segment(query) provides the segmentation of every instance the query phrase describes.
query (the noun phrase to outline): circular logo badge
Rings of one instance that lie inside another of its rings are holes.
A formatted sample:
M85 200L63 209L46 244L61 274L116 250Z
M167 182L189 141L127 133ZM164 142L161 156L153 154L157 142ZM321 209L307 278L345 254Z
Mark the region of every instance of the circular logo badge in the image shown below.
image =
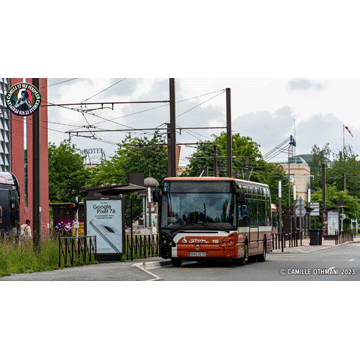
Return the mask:
M32 114L37 111L40 105L41 101L41 96L39 91L33 84L27 83L17 83L10 88L7 93L5 98L7 106L12 113L18 116L28 116Z

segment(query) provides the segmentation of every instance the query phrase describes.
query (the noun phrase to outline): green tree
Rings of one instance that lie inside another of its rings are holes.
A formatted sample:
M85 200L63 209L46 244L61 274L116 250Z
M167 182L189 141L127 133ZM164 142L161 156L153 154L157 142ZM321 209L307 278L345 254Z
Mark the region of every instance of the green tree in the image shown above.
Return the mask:
M167 150L164 139L156 132L152 138L145 137L141 138L133 138L130 134L119 144L115 155L111 160L104 162L92 170L91 176L87 184L88 187L92 187L105 185L130 183L130 173L144 173L145 179L151 172L151 176L161 183L166 176L168 171ZM139 219L143 211L141 199L134 193L125 196L127 203L126 209L129 210L129 199L132 198L133 202L133 221ZM130 224L130 216L129 211L126 211L126 222L129 227Z
M360 197L360 184L359 180L360 176L360 161L357 160L358 155L355 155L350 147L349 147L345 154L339 154L334 160L332 168L327 170L326 179L327 179L327 183L335 185L339 191L344 189L343 176L346 173L346 190L348 190L349 194L353 196Z
M84 188L89 176L89 172L84 165L84 157L70 140L63 140L58 147L53 143L49 143L48 153L49 165L49 198L51 203L58 202L66 202L75 200L75 196L82 197L81 188Z
M360 215L360 203L359 199L351 195L350 195L348 191L339 191L335 185L330 185L326 184L326 207L336 206L338 200L344 200L344 207L343 211L347 217L344 221L344 228L350 228L350 219ZM320 205L320 209L323 205L322 192L322 188L317 188L312 195L312 202L318 202ZM321 226L321 215L317 219L317 226Z
M311 160L307 163L310 167L310 173L315 176L314 177L313 187L314 189L322 186L322 164L328 164L329 162L329 158L331 154L331 150L328 143L327 142L321 150L317 145L314 145L311 152L312 156Z
M246 156L249 156L250 170L250 181L265 183L269 185L272 197L272 202L278 204L278 181L282 180L283 194L288 185L288 178L280 165L272 163L267 163L263 160L262 155L259 149L260 145L253 141L250 137L242 136L238 133L232 135L233 176L238 172L240 178L245 179L246 163ZM214 144L217 145L217 156L224 157L217 160L217 164L219 172L219 176L227 176L227 162L226 158L227 152L227 134L223 132L218 136L213 135L213 141L206 141L199 144L198 148L190 160L189 169L183 176L199 176L207 166L210 177L214 175Z

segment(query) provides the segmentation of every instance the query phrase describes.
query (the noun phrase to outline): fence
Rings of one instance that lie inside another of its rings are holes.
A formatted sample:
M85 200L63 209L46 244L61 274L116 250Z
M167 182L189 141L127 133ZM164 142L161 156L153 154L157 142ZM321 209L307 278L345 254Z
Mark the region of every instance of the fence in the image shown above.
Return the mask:
M157 235L132 235L134 236L127 235L125 239L125 252L126 260L140 259L145 258L151 257L155 257L160 255L159 244L158 240Z
M341 244L346 242L353 241L354 239L354 237L353 230L343 230L336 234L335 243L335 245Z
M273 233L272 236L272 250L280 249L283 251L286 246L286 242L288 242L288 246L289 248L294 247L302 246L302 234L301 232L297 232L287 233L283 232L285 233Z
M300 231L296 233L272 233L272 249L275 250L280 249L283 251L286 246L286 242L288 242L288 247L297 247L302 245L302 235ZM345 230L341 232L336 232L335 235L323 235L323 240L335 240L335 245L341 244L346 242L353 241L354 237L353 230Z
M59 244L59 267L68 265L81 264L85 264L95 260L95 255L97 252L96 236L85 236L81 237L62 237L58 238Z

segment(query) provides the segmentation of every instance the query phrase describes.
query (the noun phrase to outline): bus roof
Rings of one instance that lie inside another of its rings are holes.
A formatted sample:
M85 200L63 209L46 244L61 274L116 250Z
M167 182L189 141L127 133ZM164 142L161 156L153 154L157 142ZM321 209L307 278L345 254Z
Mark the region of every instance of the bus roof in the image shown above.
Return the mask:
M205 181L203 180L210 181L234 181L238 183L242 183L250 185L259 185L265 187L270 187L266 184L253 182L240 179L233 178L227 177L168 177L170 178L165 178L164 181Z
M14 177L11 173L7 172L0 172L0 184L11 185L16 185Z

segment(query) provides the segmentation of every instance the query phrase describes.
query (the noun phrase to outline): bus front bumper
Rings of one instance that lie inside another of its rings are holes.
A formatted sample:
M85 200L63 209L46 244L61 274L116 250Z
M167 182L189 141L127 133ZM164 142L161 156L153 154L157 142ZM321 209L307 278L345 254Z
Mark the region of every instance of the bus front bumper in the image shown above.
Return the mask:
M231 246L222 246L218 244L204 245L198 245L200 246L185 244L179 244L175 247L169 247L169 251L171 252L171 258L194 259L208 258L215 259L225 259L240 258L244 257L245 253L245 248L244 243L240 244L236 244Z

